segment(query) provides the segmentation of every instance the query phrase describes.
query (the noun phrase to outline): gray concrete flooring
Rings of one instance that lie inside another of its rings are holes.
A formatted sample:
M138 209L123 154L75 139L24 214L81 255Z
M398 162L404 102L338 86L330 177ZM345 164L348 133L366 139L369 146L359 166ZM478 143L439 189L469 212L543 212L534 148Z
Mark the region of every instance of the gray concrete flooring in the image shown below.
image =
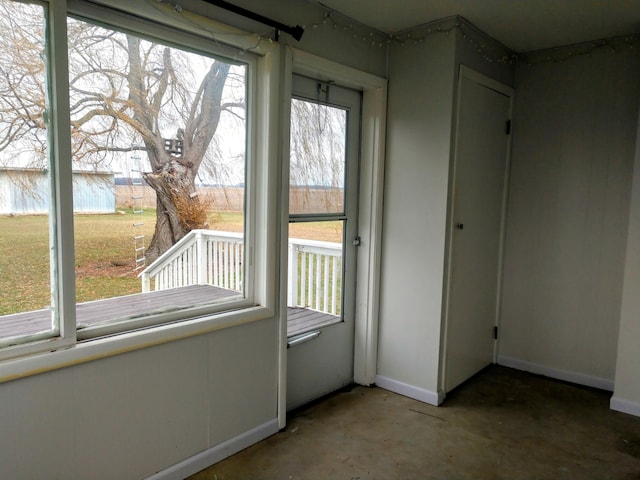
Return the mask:
M640 418L609 410L610 393L577 386L493 365L449 394L443 406L433 407L378 388L357 387L336 394L291 415L285 430L193 476L191 480L330 479L360 480L371 479L593 479L640 480Z

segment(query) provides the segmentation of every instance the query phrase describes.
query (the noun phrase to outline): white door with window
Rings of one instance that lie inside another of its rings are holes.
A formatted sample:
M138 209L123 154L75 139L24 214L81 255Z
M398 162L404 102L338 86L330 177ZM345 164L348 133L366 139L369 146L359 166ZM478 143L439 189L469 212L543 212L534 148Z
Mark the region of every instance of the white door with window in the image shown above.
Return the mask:
M359 242L357 228L361 93L357 91L300 76L294 76L291 118L289 200L287 358L287 409L292 409L353 382L355 294L356 250Z

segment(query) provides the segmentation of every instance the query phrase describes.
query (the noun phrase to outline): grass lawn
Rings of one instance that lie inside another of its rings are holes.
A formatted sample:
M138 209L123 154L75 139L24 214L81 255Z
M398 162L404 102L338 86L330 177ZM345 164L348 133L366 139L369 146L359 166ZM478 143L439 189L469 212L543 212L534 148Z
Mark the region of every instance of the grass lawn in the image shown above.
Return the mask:
M140 292L141 284L134 269L135 265L133 237L140 232L133 227L134 217L130 212L108 215L76 215L74 220L75 236L76 294L78 303ZM50 279L48 225L47 216L30 216L0 217L0 315L47 308L50 303ZM326 223L296 224L290 226L290 234L295 237L336 242L341 242L341 228L333 222ZM240 232L242 228L242 214L235 212L216 212L209 215L209 229ZM151 240L155 223L155 210L149 209L143 215L145 240L147 244Z

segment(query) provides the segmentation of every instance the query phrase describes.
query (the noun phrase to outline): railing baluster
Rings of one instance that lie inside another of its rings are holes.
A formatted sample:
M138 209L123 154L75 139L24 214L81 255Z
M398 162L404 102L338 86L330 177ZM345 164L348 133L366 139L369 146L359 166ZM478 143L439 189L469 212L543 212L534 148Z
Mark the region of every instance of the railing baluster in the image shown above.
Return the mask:
M306 253L303 249L301 252L302 265L301 274L301 282L300 293L299 306L303 307L307 307L306 299L307 295L306 294L306 289L307 267L307 257Z
M207 265L208 269L207 276L207 283L209 284L213 284L213 260L212 262L213 256L212 243L209 238L208 240L207 238Z
M228 288L228 243L225 242L223 245L222 252L223 252L222 259L223 268L222 269L222 285L224 288Z
M175 265L174 263L172 283L169 288L173 288L181 286L182 271L183 271L182 265L183 265L186 252L184 252L179 258Z
M227 288L232 288L233 263L233 252L231 243L227 242L226 244L227 260Z
M331 295L332 303L330 313L337 315L338 291L338 278L339 274L338 269L338 257L333 255L332 260L332 282Z
M239 286L240 271L239 250L239 245L238 243L234 243L234 263L235 267L233 287L234 290L237 290Z
M322 287L323 293L323 301L322 310L326 312L329 311L329 307L328 303L329 297L329 256L322 256L322 260L324 272L324 279Z
M218 286L219 284L218 273L219 275L218 252L218 241L214 240L212 243L212 253L213 259L212 263L213 267L212 284Z
M315 253L315 264L316 268L315 275L315 283L314 287L315 291L315 309L321 310L321 303L320 305L321 299L321 266L320 255Z
M287 304L289 307L293 307L297 306L298 290L298 252L297 245L289 242L288 249L288 281Z

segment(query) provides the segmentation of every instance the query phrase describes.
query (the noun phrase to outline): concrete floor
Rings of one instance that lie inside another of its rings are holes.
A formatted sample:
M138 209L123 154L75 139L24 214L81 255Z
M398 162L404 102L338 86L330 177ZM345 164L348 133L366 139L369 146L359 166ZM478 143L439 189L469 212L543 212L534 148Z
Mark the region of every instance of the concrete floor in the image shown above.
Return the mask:
M609 393L568 384L493 365L449 394L443 406L433 407L378 388L357 387L337 394L291 415L286 430L193 476L191 480L332 479L358 480L371 479L523 479L595 479L640 480L640 418L609 410Z

